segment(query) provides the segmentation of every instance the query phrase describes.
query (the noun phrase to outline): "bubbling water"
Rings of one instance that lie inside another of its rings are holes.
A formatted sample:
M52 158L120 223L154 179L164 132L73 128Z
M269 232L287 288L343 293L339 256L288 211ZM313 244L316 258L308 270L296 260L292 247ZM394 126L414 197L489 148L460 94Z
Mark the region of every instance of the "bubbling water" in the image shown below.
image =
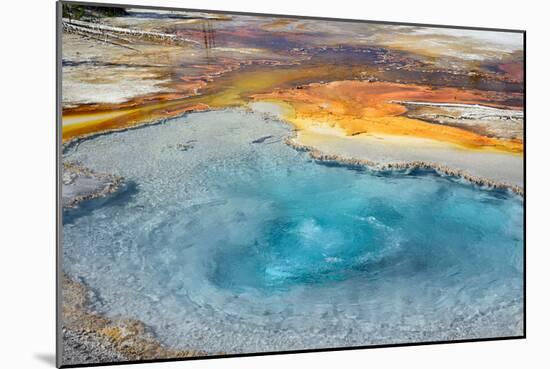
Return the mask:
M140 319L151 328L161 342L171 347L231 353L270 351L392 343L520 335L523 330L523 200L514 194L477 188L453 178L445 178L428 171L415 173L381 172L315 162L305 153L289 148L282 140L290 133L288 126L262 115L238 110L193 113L158 125L96 137L67 150L65 160L79 161L90 168L123 176L127 184L118 193L102 201L94 200L64 214L63 268L68 274L82 278L99 295L92 308L110 316L120 315Z

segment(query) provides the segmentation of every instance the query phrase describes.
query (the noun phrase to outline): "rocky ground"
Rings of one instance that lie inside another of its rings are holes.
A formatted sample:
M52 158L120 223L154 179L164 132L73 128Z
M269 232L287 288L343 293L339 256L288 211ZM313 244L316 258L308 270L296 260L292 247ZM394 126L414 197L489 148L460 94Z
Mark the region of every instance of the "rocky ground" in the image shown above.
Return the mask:
M102 362L114 362L127 361L128 359L114 348L114 345L104 338L97 334L91 332L72 330L64 327L62 331L63 349L63 365Z
M64 208L73 207L83 201L107 195L116 191L122 182L122 178L109 174L97 173L76 163L63 162L62 187L62 205Z
M166 348L157 341L151 331L141 322L125 318L109 318L89 310L89 301L94 298L94 292L88 289L82 281L73 280L65 274L62 279L62 342L62 365L79 364L91 364L113 362L171 358L182 358L196 356L206 356L204 352L189 350L171 350Z

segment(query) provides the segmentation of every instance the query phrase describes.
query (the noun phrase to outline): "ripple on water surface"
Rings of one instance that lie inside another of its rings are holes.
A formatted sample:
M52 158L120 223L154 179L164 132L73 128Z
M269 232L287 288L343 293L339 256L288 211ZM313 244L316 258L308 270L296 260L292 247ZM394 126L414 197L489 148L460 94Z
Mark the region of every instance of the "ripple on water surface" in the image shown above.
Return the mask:
M282 139L291 133L287 126L262 115L234 109L190 114L161 124L102 136L82 142L66 151L66 159L79 161L95 170L124 176L128 185L109 199L90 202L64 214L64 268L70 275L79 276L99 294L93 308L110 316L121 315L140 319L153 329L161 342L174 347L231 353L518 335L523 334L523 199L501 191L489 191L430 173L378 173L363 169L319 164L284 144Z

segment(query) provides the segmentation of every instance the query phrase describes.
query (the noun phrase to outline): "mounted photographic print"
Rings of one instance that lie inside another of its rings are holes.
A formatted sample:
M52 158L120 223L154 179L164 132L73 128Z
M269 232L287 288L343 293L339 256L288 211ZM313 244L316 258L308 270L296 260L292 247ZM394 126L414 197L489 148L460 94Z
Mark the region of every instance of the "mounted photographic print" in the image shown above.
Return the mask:
M444 26L71 2L59 2L58 15L58 367L298 352L525 337L524 179L525 125L525 31Z

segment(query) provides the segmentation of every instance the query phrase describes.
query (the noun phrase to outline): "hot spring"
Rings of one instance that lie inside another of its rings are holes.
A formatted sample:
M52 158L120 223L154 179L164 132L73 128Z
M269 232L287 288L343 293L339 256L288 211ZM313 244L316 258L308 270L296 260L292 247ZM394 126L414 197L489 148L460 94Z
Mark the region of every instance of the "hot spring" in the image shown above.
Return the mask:
M234 109L190 114L155 125L86 139L65 149L64 160L76 161L94 170L124 176L125 185L109 198L91 200L63 213L63 268L66 273L85 282L95 293L91 308L110 317L121 316L142 320L163 344L175 348L231 353L288 350L519 335L523 333L523 198L504 191L482 189L455 178L443 177L430 171L386 172L313 161L306 152L299 152L283 143L292 131L285 124L261 114Z

